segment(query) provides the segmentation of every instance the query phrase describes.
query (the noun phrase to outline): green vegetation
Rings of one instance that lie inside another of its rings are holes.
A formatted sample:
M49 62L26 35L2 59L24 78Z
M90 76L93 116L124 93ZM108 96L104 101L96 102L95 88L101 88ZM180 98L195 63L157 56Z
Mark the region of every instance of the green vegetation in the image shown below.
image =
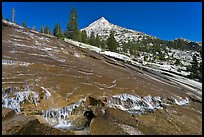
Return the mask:
M81 33L80 31L81 37L81 42L84 43L88 43L86 31L84 29Z
M95 46L96 45L95 36L94 32L92 30L89 40L88 44L89 43L91 45Z
M52 30L47 26L41 26L40 29L40 31L38 32L42 33L52 35Z
M113 30L110 34L109 38L108 38L106 43L107 45L108 50L109 50L113 52L117 52L118 51L117 47L118 49L119 45L117 41L116 41L114 37L114 34Z
M177 65L180 65L181 63L179 59L176 59L175 63L173 64Z
M60 24L59 23L54 26L53 35L62 40L64 39L64 35L61 28Z
M193 57L193 61L192 61L190 66L187 67L187 71L191 72L189 76L189 78L193 79L197 79L202 82L202 62L198 63L196 54L194 54Z
M77 13L74 7L71 11L69 18L69 20L66 26L67 26L67 31L65 33L65 37L68 38L79 41L79 36L80 36L78 28L78 23L77 19L78 19Z
M22 24L23 27L26 27L26 22L25 20Z

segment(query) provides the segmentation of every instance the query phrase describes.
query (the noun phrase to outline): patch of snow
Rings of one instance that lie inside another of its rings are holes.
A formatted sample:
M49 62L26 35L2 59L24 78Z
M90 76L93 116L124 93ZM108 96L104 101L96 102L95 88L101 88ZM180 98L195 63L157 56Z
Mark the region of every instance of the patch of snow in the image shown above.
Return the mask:
M64 41L75 46L81 47L82 48L86 48L96 52L99 53L101 52L101 49L97 47L93 46L83 43L69 39L65 38Z
M106 51L102 52L99 53L112 57L125 61L130 61L131 59L131 58L122 54L121 54L114 52L109 51Z

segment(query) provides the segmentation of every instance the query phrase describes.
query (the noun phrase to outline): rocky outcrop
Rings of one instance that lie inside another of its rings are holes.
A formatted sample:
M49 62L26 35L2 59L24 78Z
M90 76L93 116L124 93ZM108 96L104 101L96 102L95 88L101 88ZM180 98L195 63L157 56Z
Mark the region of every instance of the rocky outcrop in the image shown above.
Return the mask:
M3 119L2 124L2 135L62 135L75 134L71 132L63 132L59 130L48 126L40 123L36 117L32 116L26 116L22 114L14 114L14 111L12 110L7 109L3 109L2 114Z
M105 104L101 101L94 98L94 97L89 96L84 99L82 99L77 102L62 108L46 110L43 110L41 116L46 120L48 124L56 128L62 129L65 130L81 130L89 126L90 123L92 119L93 118L97 116L102 116L105 112Z
M141 133L142 134L141 132L137 130L137 125L138 123L137 119L130 114L124 111L117 109L112 108L108 108L107 107L106 112L103 116L98 116L94 118L93 119L90 124L90 134L95 135L122 135L137 134ZM134 132L133 134L133 130L134 128ZM130 130L131 128L131 132ZM136 131L138 132L135 132Z

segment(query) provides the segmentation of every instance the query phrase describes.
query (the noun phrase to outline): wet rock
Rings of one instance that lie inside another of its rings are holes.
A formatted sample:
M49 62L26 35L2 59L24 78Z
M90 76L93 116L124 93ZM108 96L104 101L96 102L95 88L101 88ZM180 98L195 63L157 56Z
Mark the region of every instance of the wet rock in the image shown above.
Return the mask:
M189 99L195 102L202 103L202 98L200 98L194 95L189 95Z
M72 115L68 116L68 118L71 122L73 126L72 129L75 130L81 130L88 126L90 122L90 119L87 118L87 116L81 115Z
M138 126L138 120L130 114L126 112L119 109L110 108L106 108L106 113L102 116L97 116L93 118L90 124L90 134L95 135L121 135L136 134L138 133L139 135L139 130L137 133L133 133L134 130L135 132ZM125 125L125 127L119 126L121 125Z
M88 96L86 100L86 102L85 102L88 107L91 106L104 106L105 105L101 100L97 100L96 98L89 96Z
M129 114L128 112L120 110L121 109L107 108L104 117L108 118L109 120L113 120L117 122L117 123L121 123L135 127L139 126L138 125L138 118L137 120L138 115Z
M84 102L82 101L81 105L80 105L83 112L85 111L88 112L92 112L89 114L94 113L91 115L98 116L103 116L105 113L105 108L106 110L105 103L100 100L102 99L97 99L93 97L89 97L91 96L87 97L86 101Z
M131 126L123 124L118 124L124 131L131 135L142 135L144 134L137 129Z
M11 117L15 114L15 111L10 109L3 108L2 111L2 120L5 120Z
M128 133L124 131L123 130L122 128L118 126L118 124L113 121L111 121L103 117L97 117L93 118L93 119L90 124L90 134L93 135L128 135Z
M74 108L71 113L71 115L78 115L83 114L86 110L87 112L88 108L84 103L84 102L83 100L79 106Z
M170 97L169 97L167 97L167 103L172 104L176 101L172 98Z
M61 131L48 126L40 123L37 118L36 118L33 116L25 116L21 114L17 115L18 114L14 114L13 117L9 117L8 119L3 121L2 124L2 134L5 135L61 135L74 134L70 132L63 132Z
M101 96L97 98L101 101L101 102L105 104L106 102L107 104L107 100L108 101L106 96Z
M95 106L93 107L92 108L93 114L96 116L103 116L105 113L105 107Z

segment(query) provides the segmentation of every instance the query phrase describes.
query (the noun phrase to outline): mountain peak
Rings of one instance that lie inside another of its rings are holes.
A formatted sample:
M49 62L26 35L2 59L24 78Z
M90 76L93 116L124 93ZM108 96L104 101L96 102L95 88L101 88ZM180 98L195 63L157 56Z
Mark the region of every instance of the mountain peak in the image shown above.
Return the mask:
M99 30L107 29L111 29L112 28L112 24L108 22L110 21L107 20L103 17L102 17L92 23L87 27L81 30L86 30L88 34L86 35L90 36L91 32L91 31L96 30L100 31Z
M103 22L110 22L104 18L106 17L102 17L96 21Z
M102 28L109 26L110 24L108 20L107 20L103 17L101 17L101 18L92 23L92 25L100 27L104 27Z
M108 38L111 32L112 31L113 31L116 39L119 43L123 43L124 42L126 43L131 40L135 42L140 41L146 37L147 36L149 36L153 38L154 37L149 35L133 30L124 28L117 25L112 24L112 23L105 19L106 18L102 16L102 17L95 21L85 28L81 29L86 31L88 37L90 37L91 33L94 32L94 34L99 36L101 38L105 40Z

